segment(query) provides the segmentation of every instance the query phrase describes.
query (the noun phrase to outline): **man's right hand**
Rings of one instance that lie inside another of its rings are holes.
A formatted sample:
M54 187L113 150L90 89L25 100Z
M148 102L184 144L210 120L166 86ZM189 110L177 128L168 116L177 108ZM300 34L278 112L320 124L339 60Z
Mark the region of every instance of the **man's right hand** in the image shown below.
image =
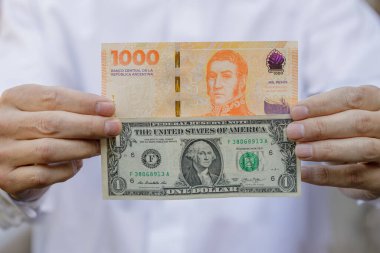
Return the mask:
M0 98L0 187L15 199L27 201L38 198L48 186L58 182L62 182L74 176L81 167L83 159L98 155L100 151L99 138L117 136L121 130L121 124L119 120L111 118L115 111L112 101L100 96L67 89L60 87L54 87L35 85L21 85L5 91Z

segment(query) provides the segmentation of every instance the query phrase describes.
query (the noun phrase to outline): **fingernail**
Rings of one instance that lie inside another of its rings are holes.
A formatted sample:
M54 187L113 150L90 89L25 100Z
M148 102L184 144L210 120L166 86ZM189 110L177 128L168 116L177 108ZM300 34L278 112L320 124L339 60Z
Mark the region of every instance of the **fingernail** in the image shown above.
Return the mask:
M311 158L313 153L312 146L313 145L305 144L297 144L295 150L296 155L301 159L306 159Z
M115 110L115 106L114 106L113 102L97 102L96 104L96 108L95 110L97 115L104 116L111 116L113 115Z
M115 119L110 120L106 121L105 126L105 134L109 136L117 136L119 134L120 130L120 121Z
M304 125L295 123L292 123L288 125L287 130L287 137L294 140L300 139L304 137L305 133Z
M297 105L291 109L291 116L293 120L301 120L307 118L309 114L309 111L307 107L305 106Z

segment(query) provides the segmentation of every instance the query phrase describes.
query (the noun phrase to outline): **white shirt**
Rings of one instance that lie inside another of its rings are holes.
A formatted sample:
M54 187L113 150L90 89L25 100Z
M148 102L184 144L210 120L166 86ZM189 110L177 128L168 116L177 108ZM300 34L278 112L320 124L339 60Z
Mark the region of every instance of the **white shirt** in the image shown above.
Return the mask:
M0 28L0 81L1 89L24 83L58 84L77 89L100 94L100 48L102 42L186 41L299 40L300 54L299 68L300 78L300 97L304 97L336 87L345 85L370 83L380 85L379 61L380 57L380 24L375 14L361 2L354 0L290 0L286 1L262 0L116 0L109 1L75 0L57 1L53 0L2 0ZM39 216L33 223L32 253L61 253L74 252L87 253L130 252L137 253L166 252L264 252L269 253L326 252L330 243L328 205L323 188L303 185L301 198L240 198L173 201L103 201L101 191L101 174L99 157L86 161L83 169L72 180L52 187L46 195Z

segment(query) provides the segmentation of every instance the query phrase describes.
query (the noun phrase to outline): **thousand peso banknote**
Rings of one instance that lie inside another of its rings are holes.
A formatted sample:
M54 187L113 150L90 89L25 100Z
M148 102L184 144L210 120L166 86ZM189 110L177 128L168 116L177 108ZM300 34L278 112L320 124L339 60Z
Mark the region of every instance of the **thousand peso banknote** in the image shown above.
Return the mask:
M299 193L299 168L294 151L295 145L288 141L284 132L286 126L290 121L288 114L291 106L297 104L298 94L298 50L296 42L183 42L179 43L140 43L102 44L102 94L113 100L116 106L115 116L123 121L123 130L120 136L102 141L102 161L104 198L115 198L160 199L258 195L286 195Z

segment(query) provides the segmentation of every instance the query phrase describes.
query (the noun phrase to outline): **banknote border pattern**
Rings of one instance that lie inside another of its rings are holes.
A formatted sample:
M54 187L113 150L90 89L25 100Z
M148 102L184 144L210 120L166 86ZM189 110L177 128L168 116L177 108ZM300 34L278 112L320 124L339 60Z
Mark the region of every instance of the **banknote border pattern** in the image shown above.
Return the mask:
M122 153L126 150L127 146L133 147L132 146L133 143L137 143L135 139L131 138L132 133L131 128L129 123L122 123L122 130L120 134L120 144L118 147L116 143L116 138L107 138L107 151L108 155L107 159L108 175L109 183L108 181L109 191L109 195L122 195L125 191L125 189L118 190L116 191L112 188L114 180L119 178L119 160L121 159ZM125 187L126 189L126 184Z
M295 153L295 149L296 143L288 140L285 133L287 126L291 121L291 119L284 119L280 120L272 120L268 129L269 133L269 136L273 138L272 144L277 144L280 148L280 152L283 156L281 160L284 164L286 169L284 175L293 177L294 182L293 183L293 187L287 190L283 188L279 185L283 192L297 192L298 187L297 182L297 161Z

